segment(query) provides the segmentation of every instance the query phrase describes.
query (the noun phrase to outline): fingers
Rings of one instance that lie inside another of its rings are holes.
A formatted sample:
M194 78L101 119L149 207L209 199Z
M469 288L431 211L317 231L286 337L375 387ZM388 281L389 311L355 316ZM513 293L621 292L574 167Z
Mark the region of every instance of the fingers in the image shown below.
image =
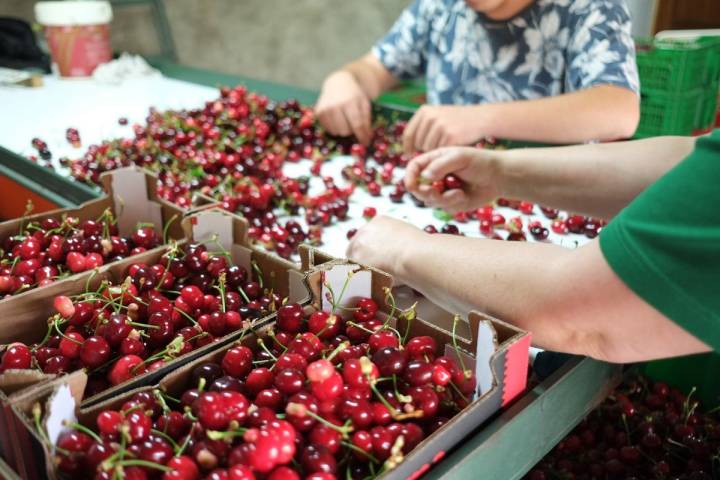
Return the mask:
M371 122L370 103L361 99L350 104L342 111L350 130L361 144L368 145L372 135Z
M413 116L406 127L403 134L403 150L407 153L415 153L415 143L418 129L424 124L424 114L425 110L422 106Z
M421 150L426 151L430 151L436 149L440 144L442 139L445 135L443 129L439 128L439 126L431 122L427 122L429 125L428 131L423 136L418 138L421 145Z
M419 186L418 180L423 170L436 158L444 154L443 150L434 150L416 157L409 162L405 172L404 183L407 190L412 192L417 190Z
M350 135L351 130L345 116L339 107L332 107L318 111L318 119L321 124L331 135L344 136Z
M431 181L442 179L447 175L451 173L455 173L467 167L469 162L468 157L459 149L450 148L439 150L442 154L437 156L421 173L423 177Z

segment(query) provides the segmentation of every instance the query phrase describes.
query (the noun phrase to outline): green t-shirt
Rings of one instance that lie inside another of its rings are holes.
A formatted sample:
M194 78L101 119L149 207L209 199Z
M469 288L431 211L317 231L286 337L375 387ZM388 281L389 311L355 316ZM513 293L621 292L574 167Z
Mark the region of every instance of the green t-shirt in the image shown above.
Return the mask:
M711 135L698 140L695 149L690 155L642 193L603 229L600 236L600 246L609 265L630 289L663 314L716 351L720 351L720 130L715 130Z

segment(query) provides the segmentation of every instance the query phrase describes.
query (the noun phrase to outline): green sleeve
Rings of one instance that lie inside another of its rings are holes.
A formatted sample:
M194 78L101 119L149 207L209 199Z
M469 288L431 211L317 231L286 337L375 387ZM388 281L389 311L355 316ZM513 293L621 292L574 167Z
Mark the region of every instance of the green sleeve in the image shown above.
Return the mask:
M715 350L720 352L720 129L699 140L693 153L642 193L601 231L600 246L609 265L628 287L657 310Z

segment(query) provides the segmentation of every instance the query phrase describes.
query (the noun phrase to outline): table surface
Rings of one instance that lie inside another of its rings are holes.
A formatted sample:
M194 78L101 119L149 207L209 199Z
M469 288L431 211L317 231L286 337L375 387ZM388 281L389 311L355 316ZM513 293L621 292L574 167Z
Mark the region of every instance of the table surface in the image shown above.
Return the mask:
M89 145L108 138L132 135L131 127L118 125L119 116L127 116L129 123L142 122L149 108L176 109L197 107L218 95L217 86L241 83L274 99L296 98L305 104L314 102L317 93L307 90L166 63L157 65L165 76L133 80L119 86L98 85L89 80L60 80L47 77L44 88L24 89L0 87L0 103L3 107L3 126L0 130L0 145L16 155L10 169L0 164L0 175L13 175L33 189L43 187L47 180L33 182L32 176L46 177L53 181L66 181L21 158L34 153L30 143L34 136L46 141L56 160L62 156L77 157ZM480 473L493 473L486 478L519 478L528 470L594 406L604 397L619 375L619 367L587 359L576 359L567 365L553 377L528 393L513 407L488 424L447 456L445 460L427 474L427 478L463 478ZM364 224L360 210L367 205L375 206L379 212L407 220L421 227L431 223L438 227L445 223L430 209L418 209L408 200L401 205L390 203L386 196L372 197L363 191L357 191L351 199L349 220L325 229L323 250L334 256L344 256L347 230ZM337 157L323 166L323 174L339 179L341 167L351 161L348 157ZM558 236L551 234L550 241L572 248L588 241L583 235ZM64 140L67 127L78 128L84 147L76 150ZM286 166L286 173L293 175L308 173L309 161ZM480 236L476 221L465 224L455 222L466 235ZM518 215L526 222L530 219L516 210L500 208L507 219ZM534 217L549 227L549 221L541 216L537 206ZM320 180L314 177L311 189L321 188ZM555 408L554 402L564 403L563 408ZM528 427L533 429L532 435L526 435ZM61 176L68 173L59 169Z

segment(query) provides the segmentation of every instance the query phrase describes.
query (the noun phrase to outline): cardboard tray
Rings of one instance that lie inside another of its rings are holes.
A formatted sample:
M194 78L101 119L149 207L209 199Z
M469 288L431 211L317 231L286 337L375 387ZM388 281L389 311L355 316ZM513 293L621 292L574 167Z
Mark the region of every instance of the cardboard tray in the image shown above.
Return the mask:
M106 193L103 197L89 201L76 208L66 208L24 217L0 223L0 242L16 234L27 224L49 218L61 218L65 216L77 217L81 221L98 218L109 208L115 216L120 235L128 237L139 223L153 223L157 233L162 236L165 225L169 239L180 240L184 238L185 233L181 225L183 211L174 205L158 197L156 190L157 177L146 171L132 166L105 173L101 177ZM57 295L74 282L80 280L87 280L94 272L86 271L64 278L46 286L34 288L0 300L0 318L12 317L21 309L28 314L35 315L33 297L41 293L47 295L53 292ZM103 265L102 271L119 262ZM0 343L5 343L7 338L0 335Z
M482 368L483 372L477 372L480 392L478 398L410 452L396 468L384 474L383 479L395 479L416 478L422 474L434 463L442 459L446 451L461 441L467 434L524 391L527 375L530 335L498 320L473 312L468 316L476 332L485 332L470 339L458 338L467 367ZM14 414L11 421L18 451L26 453L17 463L22 478L33 479L56 478L48 452L35 431L30 413L35 402L45 402L59 385L68 384L77 399L81 397L85 382L84 374L79 372L63 379L57 379L38 386L14 398L11 407ZM339 260L333 260L322 265L307 275L306 282L314 301L305 307L308 312L319 308L326 293L324 285L351 269L357 271L348 283L347 292L351 294L343 299L343 303L353 303L356 296L371 296L381 305L383 314L388 315L390 308L385 301L385 289L392 285L392 280L384 273ZM97 403L84 407L77 412L80 423L92 426L99 411L106 408L117 408L130 396L139 391L160 388L172 395L177 395L188 387L188 378L195 365L221 359L224 352L236 343L230 342L173 370L153 385L148 384ZM424 335L433 336L445 353L454 355L450 325L435 325L417 317L409 325L411 336ZM245 335L240 341L249 347L256 348L256 338L265 336L274 323L265 323L253 332ZM403 331L407 325L401 319L396 326ZM31 458L44 458L44 462L32 462ZM476 351L479 358L468 353Z

